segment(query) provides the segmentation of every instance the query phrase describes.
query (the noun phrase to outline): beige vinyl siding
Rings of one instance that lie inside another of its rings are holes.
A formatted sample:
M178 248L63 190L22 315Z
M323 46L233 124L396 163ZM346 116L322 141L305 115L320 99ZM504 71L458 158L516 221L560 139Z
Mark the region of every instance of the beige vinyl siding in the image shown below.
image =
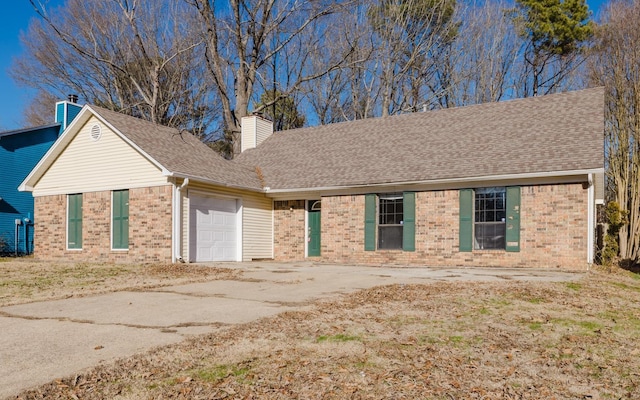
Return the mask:
M213 195L228 196L242 199L243 212L242 217L242 237L243 261L249 261L253 259L273 258L273 202L263 194L196 183L190 183L186 192L186 198L183 196L182 211L182 254L183 258L190 253L188 248L189 240L189 203L188 198L190 190L200 194L205 193Z
M258 117L256 123L256 146L259 145L273 133L273 124L269 121Z
M596 203L604 204L605 192L605 183L604 172L602 173L596 173L594 178L595 182L594 181L595 189L595 197Z
M241 151L243 152L248 149L252 149L256 147L256 125L257 117L253 116L254 117L246 117L242 119L242 123L241 130L242 134L241 141Z
M91 117L58 158L35 185L33 195L37 196L130 188L166 185L168 180L162 174L161 170L150 162L146 158L94 117ZM90 137L91 129L97 123L101 129L101 136L99 140L95 141Z
M272 122L257 116L250 116L242 118L241 136L242 134L241 147L241 151L244 152L245 150L252 149L258 146L273 133L273 126Z
M273 204L272 200L263 195L245 195L243 198L243 260L266 258L273 258Z

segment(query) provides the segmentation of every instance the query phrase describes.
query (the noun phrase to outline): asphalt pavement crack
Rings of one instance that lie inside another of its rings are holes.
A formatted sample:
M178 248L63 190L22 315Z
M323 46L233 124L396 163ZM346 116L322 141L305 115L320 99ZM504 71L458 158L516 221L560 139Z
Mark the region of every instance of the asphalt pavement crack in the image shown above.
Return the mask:
M186 322L177 324L165 325L146 325L138 324L116 323L101 323L91 320L81 319L77 319L66 317L42 317L26 315L12 314L4 311L0 311L0 317L27 320L44 320L75 323L99 326L119 326L138 329L158 329L162 330L176 328L200 327L207 326L216 328L229 325L229 324L218 322Z

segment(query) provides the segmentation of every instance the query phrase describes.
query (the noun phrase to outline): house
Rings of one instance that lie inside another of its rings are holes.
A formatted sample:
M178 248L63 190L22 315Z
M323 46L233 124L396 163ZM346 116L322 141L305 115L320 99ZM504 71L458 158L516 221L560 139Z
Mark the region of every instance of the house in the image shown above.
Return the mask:
M75 103L77 99L74 97L67 101L56 102L55 123L47 125L15 130L0 132L0 170L2 174L0 181L0 254L29 254L33 248L34 199L30 193L19 192L18 187L25 178L55 141L81 108Z
M19 187L35 196L36 256L43 258L135 262L275 260L316 260L326 262L445 266L519 266L585 268L594 260L595 205L603 201L603 173L604 89L598 88L546 96L298 129L272 134L271 123L255 115L242 119L242 153L232 161L224 160L191 135L93 106L86 106Z

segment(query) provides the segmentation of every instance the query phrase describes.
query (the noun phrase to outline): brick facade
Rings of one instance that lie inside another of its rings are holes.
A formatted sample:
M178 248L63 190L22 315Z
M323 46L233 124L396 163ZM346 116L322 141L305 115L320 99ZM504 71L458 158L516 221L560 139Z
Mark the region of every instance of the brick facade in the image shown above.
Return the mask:
M111 191L83 193L83 218L82 223L83 241L81 250L66 250L66 232L67 200L66 195L41 196L35 198L35 258L48 260L57 259L80 261L109 262L171 262L172 204L172 185L154 187L129 189L129 250L111 250Z
M475 250L471 252L459 252L459 190L416 192L416 232L415 239L416 251L388 250L364 251L364 195L322 197L322 219L321 260L328 262L378 264L416 264L432 266L490 266L513 267L557 267L577 269L586 269L588 231L588 191L580 184L522 186L521 191L521 213L520 252L506 252L502 250ZM281 228L274 230L275 252L276 258L282 260L300 260L304 255L304 202L282 202L282 209L274 211L274 225ZM285 204L303 204L292 211Z

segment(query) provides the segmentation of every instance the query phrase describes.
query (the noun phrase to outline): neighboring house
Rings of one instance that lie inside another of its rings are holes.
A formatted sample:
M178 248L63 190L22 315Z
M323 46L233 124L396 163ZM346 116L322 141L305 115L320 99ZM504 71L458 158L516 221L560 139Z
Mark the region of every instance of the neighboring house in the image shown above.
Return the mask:
M18 187L21 183L59 136L68 124L82 108L71 101L56 102L55 123L48 125L10 131L0 132L0 169L1 173L0 186L0 254L29 254L33 248L33 242L34 200L31 194L18 191Z
M36 202L36 255L41 258L135 262L183 260L193 262L254 260L259 259L294 260L310 259L327 262L443 266L515 266L585 268L594 259L595 204L603 201L603 169L604 91L600 88L533 98L357 121L272 133L271 123L255 115L242 120L242 153L233 162L223 159L191 135L93 106L86 106L21 185L21 190L32 191Z

